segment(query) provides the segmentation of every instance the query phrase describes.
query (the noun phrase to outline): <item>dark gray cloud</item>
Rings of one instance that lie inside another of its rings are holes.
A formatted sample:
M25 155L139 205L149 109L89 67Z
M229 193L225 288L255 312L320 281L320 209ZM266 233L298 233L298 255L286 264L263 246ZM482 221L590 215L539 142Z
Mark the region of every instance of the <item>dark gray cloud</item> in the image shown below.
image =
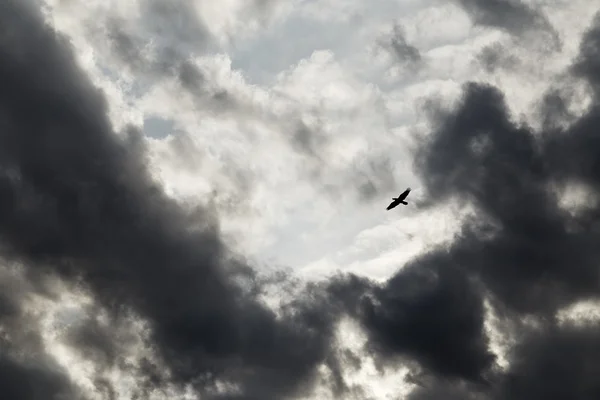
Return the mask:
M0 393L3 398L10 398L28 400L56 399L73 400L83 400L87 397L78 390L62 367L47 353L39 331L40 327L39 322L32 314L26 311L23 302L33 293L32 286L25 282L17 266L12 265L3 259L3 267L0 271Z
M598 353L597 327L559 327L553 317L556 310L577 300L596 298L600 292L598 271L598 209L593 205L582 214L568 213L559 206L555 189L574 181L587 183L595 195L600 195L599 143L595 133L600 122L600 108L596 91L591 108L565 128L550 122L543 133L511 120L500 91L488 85L469 83L457 108L430 112L436 127L419 151L417 168L433 203L455 197L472 204L478 212L446 248L435 249L410 262L382 285L350 275L302 288L277 314L259 301L265 283L244 261L234 257L220 238L217 216L202 207L190 213L169 199L148 175L138 130L130 129L122 140L111 130L104 98L76 65L67 41L43 24L41 16L21 1L6 0L0 18L0 25L7 34L0 36L0 246L7 265L20 262L31 285L24 290L1 290L0 303L3 348L0 357L0 393L7 398L35 399L84 397L45 351L39 332L39 321L23 312L29 294L50 296L44 285L47 277L58 278L95 298L96 303L78 325L68 329L65 342L97 366L96 389L107 400L115 395L102 371L116 365L140 378L135 397L142 398L171 384L190 384L207 399L278 399L306 393L318 381L317 366L328 365L332 376L327 382L341 398L363 392L344 380L343 371L360 367L361 359L337 349L333 339L334 325L343 314L355 318L367 332L366 354L373 356L382 367L405 362L422 383L412 394L412 399L463 398L471 399L546 398L597 398ZM510 355L511 364L506 374L497 368L484 325L484 299L489 299L518 342ZM584 38L572 72L595 88L598 82L599 19ZM129 341L127 323L138 317L149 323L148 347L156 356L129 366L121 350ZM536 330L525 329L522 318L533 316L544 323ZM560 94L545 97L549 110L561 109ZM216 390L221 382L236 389L225 393ZM97 309L108 313L107 322L96 318Z
M597 324L576 326L571 324L566 324L562 326L548 325L542 330L528 330L519 337L516 346L508 353L509 369L497 375L493 385L486 390L472 385L454 384L444 381L435 381L430 385L415 389L409 396L410 400L461 399L468 400L503 400L523 398L536 400L549 399L595 399L600 393L600 385L595 378L599 372L600 365L598 356L600 351L599 328Z
M440 117L438 130L419 158L420 167L427 188L434 198L457 196L467 199L479 208L481 217L463 226L462 240L454 245L466 262L503 302L523 312L553 312L560 306L594 293L598 288L596 281L597 272L594 261L597 254L588 231L570 231L568 214L560 208L552 186L560 175L551 161L560 163L565 157L574 160L572 155L550 155L527 126L516 125L509 118L501 93L495 88L469 83L462 106L454 113ZM563 152L569 139L552 135L553 139L546 142L552 149ZM553 142L560 139L561 145Z
M27 362L20 362L11 357L0 356L0 391L5 398L29 400L36 400L49 399L56 400L61 399L70 400L74 400L83 398L81 393L79 393L74 389L66 376L59 367L50 363L44 364L38 359L34 359Z
M333 297L345 304L349 314L358 319L369 335L367 351L384 365L393 365L399 362L406 362L417 370L430 371L437 375L476 382L483 382L484 377L493 364L495 358L488 348L488 340L484 328L483 298L478 288L444 251L426 255L405 266L395 275L382 285L375 285L357 277L349 276L332 283L330 290Z
M521 0L455 0L461 5L471 18L475 24L502 29L511 34L522 37L527 31L535 30L538 40L540 34L544 34L544 39L549 46L556 49L561 47L560 37L543 12L527 4Z
M421 63L422 59L421 55L418 49L407 41L403 27L397 23L395 23L391 35L384 40L380 40L380 45L387 49L396 59L401 64L411 67L416 67Z
M137 143L135 129L127 133L128 141L122 142L112 131L106 113L106 103L102 95L76 66L67 42L42 23L40 16L16 0L4 4L0 24L12 34L2 36L0 43L0 77L3 87L0 97L0 202L0 240L6 257L24 263L30 276L56 275L69 282L79 282L113 317L130 312L148 320L151 331L151 344L175 383L194 383L200 392L209 392L218 380L239 385L240 398L277 398L301 389L312 381L316 365L328 358L334 317L324 309L313 306L310 298L297 299L280 318L260 303L253 293L243 289L254 285L255 275L244 263L235 261L221 241L213 216L202 210L195 210L194 219L206 222L204 228L191 229L187 213L170 200L150 178L144 166L143 150ZM101 364L111 362L117 355L110 343L119 339L101 332L92 324L71 337L70 343Z
M459 270L446 263L444 258L433 255L421 259L404 267L402 271L388 281L384 287L374 291L373 300L366 303L362 320L371 336L370 346L385 358L393 358L394 354L408 355L419 361L424 368L449 377L459 377L476 381L481 379L482 375L492 364L494 358L488 349L488 341L483 328L483 304L479 293Z
M509 352L509 366L506 372L493 367L486 377L488 389L477 391L455 382L436 381L415 390L410 398L437 399L445 392L451 397L493 399L528 398L580 399L593 398L598 395L598 386L592 378L597 372L595 360L598 346L597 326L559 325L554 315L559 309L580 300L597 299L600 293L597 242L599 238L597 204L587 204L587 209L578 213L567 212L560 206L557 191L572 183L586 183L595 199L600 198L600 171L597 167L598 143L595 132L600 116L598 99L578 118L563 111L569 101L553 89L543 99L543 112L558 113L547 118L544 131L537 132L529 126L517 123L509 116L502 93L494 87L471 83L466 85L462 102L450 111L432 110L433 120L437 122L433 135L428 138L417 157L419 170L431 198L441 202L453 197L475 205L476 217L467 220L446 254L437 260L437 265L453 263L474 280L499 314L504 328L517 345ZM580 53L572 69L577 77L583 78L593 90L598 78L598 68L599 18L582 38ZM525 318L537 320L536 329L524 324ZM569 119L568 124L556 124L562 115Z
M600 69L600 14L597 13L593 19L592 26L587 32L584 37L581 44L581 51L573 66L573 71L575 75L584 78L591 86L597 96L599 95L600 85L600 76L598 72Z
M600 384L595 377L600 371L600 326L596 325L588 326L579 326L567 325L562 327L552 327L542 332L532 332L523 337L519 343L509 356L510 364L510 369L503 378L502 385L498 391L497 398L504 400L519 398L526 398L534 400L549 399L591 399L600 396Z

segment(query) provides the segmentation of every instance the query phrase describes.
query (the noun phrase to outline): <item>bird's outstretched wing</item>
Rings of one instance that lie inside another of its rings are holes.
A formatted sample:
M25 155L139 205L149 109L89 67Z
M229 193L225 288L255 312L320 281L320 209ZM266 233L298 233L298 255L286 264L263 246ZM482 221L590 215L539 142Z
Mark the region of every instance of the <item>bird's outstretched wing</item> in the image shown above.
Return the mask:
M390 210L397 206L400 203L396 200L395 200L387 206L386 210Z

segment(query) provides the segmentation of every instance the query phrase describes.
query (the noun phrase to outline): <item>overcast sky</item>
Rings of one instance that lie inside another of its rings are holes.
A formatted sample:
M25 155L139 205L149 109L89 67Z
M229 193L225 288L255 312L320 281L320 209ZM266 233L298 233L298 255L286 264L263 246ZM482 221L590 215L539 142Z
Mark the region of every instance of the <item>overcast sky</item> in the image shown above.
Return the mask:
M156 399L267 400L291 399L422 400L592 399L600 397L600 313L597 308L600 286L600 2L588 0L29 0L3 0L0 18L0 398L31 400ZM387 204L409 186L408 206L385 211Z

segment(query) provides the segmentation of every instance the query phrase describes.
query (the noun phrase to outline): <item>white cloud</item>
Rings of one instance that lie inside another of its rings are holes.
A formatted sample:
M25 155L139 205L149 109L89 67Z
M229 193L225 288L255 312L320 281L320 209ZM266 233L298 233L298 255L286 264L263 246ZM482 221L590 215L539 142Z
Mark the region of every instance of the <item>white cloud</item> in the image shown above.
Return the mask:
M321 279L337 271L352 272L359 275L365 275L379 281L383 281L390 277L390 273L397 271L413 258L424 251L437 246L441 246L450 241L457 232L461 222L465 216L473 212L469 209L459 209L455 204L451 203L446 206L424 215L410 211L405 208L393 211L375 221L365 218L361 224L346 225L343 231L349 238L332 248L326 255L307 264L301 270L301 274L312 279ZM341 232L343 229L333 229L333 223L326 225L330 232ZM323 233L315 231L316 236L320 241ZM419 198L418 189L414 195ZM331 238L327 242L335 242Z

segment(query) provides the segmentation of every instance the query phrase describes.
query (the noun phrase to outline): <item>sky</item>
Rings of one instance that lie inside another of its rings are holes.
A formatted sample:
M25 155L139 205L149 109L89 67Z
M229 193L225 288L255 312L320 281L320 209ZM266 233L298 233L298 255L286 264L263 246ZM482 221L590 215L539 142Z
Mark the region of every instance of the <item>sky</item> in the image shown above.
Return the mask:
M600 397L600 163L600 2L587 0L226 0L215 2L203 0L3 0L0 16L0 398L31 400L109 400L140 399L265 400L293 399L420 400L594 399ZM410 186L407 205L385 211L391 200Z

